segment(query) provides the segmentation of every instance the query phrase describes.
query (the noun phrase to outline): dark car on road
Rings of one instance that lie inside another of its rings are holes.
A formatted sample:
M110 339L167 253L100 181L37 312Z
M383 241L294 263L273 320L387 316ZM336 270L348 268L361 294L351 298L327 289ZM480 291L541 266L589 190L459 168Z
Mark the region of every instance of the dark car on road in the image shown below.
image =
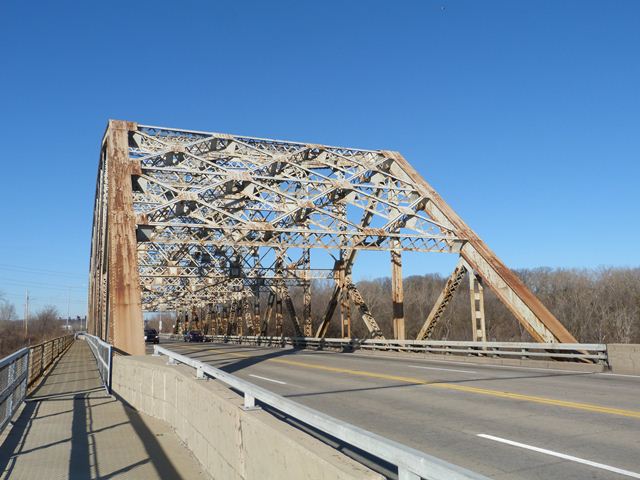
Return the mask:
M204 341L204 337L200 330L192 330L187 333L183 337L185 342L202 342Z
M156 329L145 329L144 331L144 335L145 343L150 343L159 344L159 335Z

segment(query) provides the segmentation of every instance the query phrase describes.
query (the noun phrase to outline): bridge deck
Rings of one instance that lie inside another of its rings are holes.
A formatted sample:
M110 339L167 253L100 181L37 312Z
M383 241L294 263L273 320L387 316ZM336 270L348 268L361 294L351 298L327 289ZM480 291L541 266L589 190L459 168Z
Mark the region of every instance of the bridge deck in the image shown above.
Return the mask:
M49 479L144 478L209 478L201 470L199 464L164 423L139 413L107 394L101 384L95 361L86 343L80 340L73 344L27 401L13 426L0 436L0 478L23 479L45 478Z
M640 478L640 377L570 371L456 362L456 358L426 359L418 355L389 355L269 348L228 344L204 344L163 341L163 346L210 364L290 399L386 437L495 479L506 480L557 479L567 480ZM546 454L530 447L546 449Z

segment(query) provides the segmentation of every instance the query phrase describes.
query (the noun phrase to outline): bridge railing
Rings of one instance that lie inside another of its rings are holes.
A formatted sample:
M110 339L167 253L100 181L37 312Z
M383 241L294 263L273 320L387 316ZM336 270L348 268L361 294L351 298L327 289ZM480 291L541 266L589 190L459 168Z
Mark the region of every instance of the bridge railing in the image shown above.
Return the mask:
M111 394L112 380L112 346L96 336L83 332L82 332L77 335L84 338L87 342L94 357L95 357L101 379L108 393Z
M288 345L301 348L384 351L425 353L500 358L576 361L580 362L607 363L607 346L603 344L534 343L509 342L438 341L353 339L302 337L248 336L236 336L206 335L207 340L222 343L234 343L267 346L284 346Z
M7 356L0 360L0 432L2 431L24 400L28 391L60 355L65 352L74 339L74 335L66 335L31 346L23 348Z
M422 452L363 429L349 424L313 409L297 403L198 360L183 355L161 346L154 345L154 355L167 355L170 364L182 363L196 369L196 377L201 378L210 377L219 380L244 395L244 408L248 410L256 408L256 401L339 440L398 467L398 480L416 480L421 478L437 480L487 479L485 477Z
M24 399L26 395L28 378L29 352L29 348L25 347L0 360L0 431L2 431Z
M74 335L65 335L28 347L29 351L29 364L28 387L32 386L64 351L70 346L74 339Z

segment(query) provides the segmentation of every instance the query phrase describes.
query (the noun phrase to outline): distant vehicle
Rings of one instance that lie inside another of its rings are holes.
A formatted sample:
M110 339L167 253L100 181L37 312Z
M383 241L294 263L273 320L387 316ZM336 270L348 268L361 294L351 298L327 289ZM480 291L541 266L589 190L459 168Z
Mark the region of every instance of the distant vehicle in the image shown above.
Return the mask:
M159 336L158 332L154 329L145 329L144 332L144 337L145 343L150 343L159 344Z
M202 342L204 341L204 337L200 330L192 330L187 333L183 337L185 342Z

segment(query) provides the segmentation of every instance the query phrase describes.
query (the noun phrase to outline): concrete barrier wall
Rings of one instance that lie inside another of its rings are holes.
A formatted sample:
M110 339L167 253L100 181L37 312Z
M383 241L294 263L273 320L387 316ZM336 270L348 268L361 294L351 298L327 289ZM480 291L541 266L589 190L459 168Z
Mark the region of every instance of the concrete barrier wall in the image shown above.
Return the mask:
M640 375L640 344L607 344L608 361L612 372L620 374Z
M286 478L307 479L379 479L384 478L327 445L262 411L243 411L241 397L215 381L195 379L195 370L183 365L171 366L166 364L166 357L126 357L118 356L113 359L113 392L138 410L167 422L214 479L282 479Z

